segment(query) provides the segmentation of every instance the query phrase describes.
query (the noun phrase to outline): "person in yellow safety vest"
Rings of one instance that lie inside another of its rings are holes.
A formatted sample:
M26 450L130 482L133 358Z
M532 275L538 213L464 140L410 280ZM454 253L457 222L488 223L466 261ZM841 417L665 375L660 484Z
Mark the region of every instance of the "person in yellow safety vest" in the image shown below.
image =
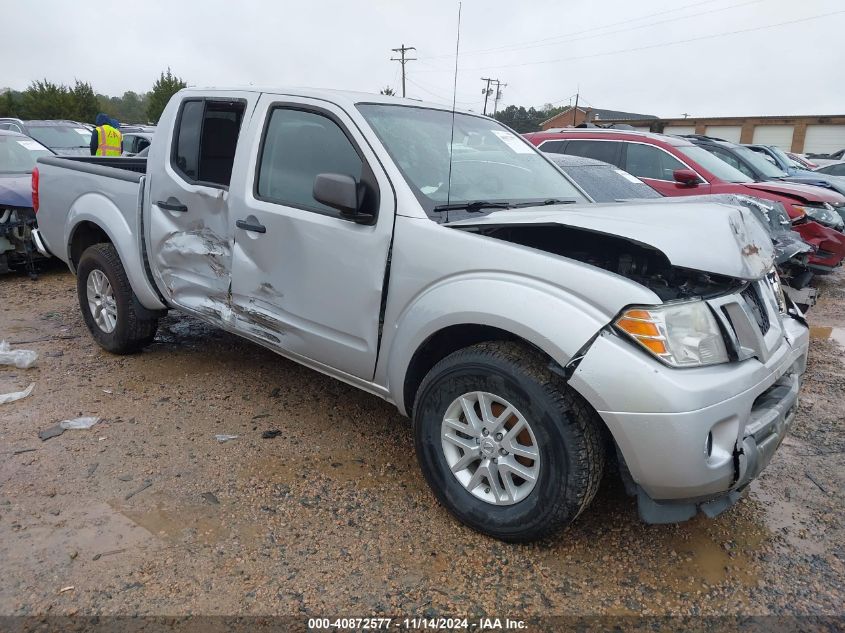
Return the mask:
M92 133L91 139L89 147L92 155L99 156L120 156L122 152L122 133L116 128L119 124L104 113L99 113L96 118L96 128Z

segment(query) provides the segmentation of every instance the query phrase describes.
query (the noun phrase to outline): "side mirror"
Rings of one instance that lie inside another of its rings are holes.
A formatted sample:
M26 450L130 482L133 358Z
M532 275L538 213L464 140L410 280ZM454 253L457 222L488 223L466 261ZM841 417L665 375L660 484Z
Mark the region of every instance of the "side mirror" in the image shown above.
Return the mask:
M313 199L325 205L338 210L343 218L362 224L371 224L374 220L374 215L360 212L361 202L363 198L363 185L357 183L355 179L348 175L333 173L324 173L316 175L313 187Z
M673 177L676 182L689 187L697 186L700 182L699 176L692 169L678 169L673 171Z

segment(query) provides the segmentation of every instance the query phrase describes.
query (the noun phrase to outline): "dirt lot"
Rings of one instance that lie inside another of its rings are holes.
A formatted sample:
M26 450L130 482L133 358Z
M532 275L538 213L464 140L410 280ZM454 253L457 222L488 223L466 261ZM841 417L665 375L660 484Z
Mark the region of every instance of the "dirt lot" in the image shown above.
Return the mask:
M639 523L634 501L625 496L616 478L607 478L591 510L553 541L510 547L459 526L434 500L416 466L409 423L384 402L289 362L257 346L175 313L164 321L155 344L139 356L113 357L91 341L78 313L74 278L56 265L35 281L15 275L0 277L0 337L41 354L34 369L0 368L0 394L36 384L31 397L0 407L0 615L61 614L262 614L367 615L730 614L845 614L845 459L843 347L835 341L845 330L845 274L820 281L820 302L810 315L815 337L801 407L793 432L747 498L714 521L700 517L681 525L649 526ZM91 430L72 430L42 443L37 433L63 419L91 415L104 419ZM278 437L263 440L262 432L276 429ZM239 436L221 444L215 434Z

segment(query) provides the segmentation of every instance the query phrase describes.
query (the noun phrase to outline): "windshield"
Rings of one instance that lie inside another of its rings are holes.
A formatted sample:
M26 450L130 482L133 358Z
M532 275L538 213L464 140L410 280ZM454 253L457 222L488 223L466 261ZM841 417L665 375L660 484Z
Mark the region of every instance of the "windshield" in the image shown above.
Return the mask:
M738 156L751 164L754 169L761 173L764 179L775 178L782 178L788 176L785 172L765 158L762 154L741 146L735 146L732 149Z
M661 194L634 176L611 165L582 165L574 166L558 165L568 175L597 203L612 202L624 199L660 198ZM555 158L551 157L552 161L556 163Z
M677 150L721 180L734 183L746 183L753 182L753 179L749 177L711 153L701 147L692 145L676 146Z
M447 202L451 205L481 201L509 205L557 200L586 202L585 198L569 180L525 140L489 118L458 113L454 115L454 133L452 145L451 188L449 192L450 145L453 112L427 108L380 104L361 104L357 107L378 136L430 217L440 220L441 215L434 208ZM449 220L457 219L461 214L449 214Z
M31 173L36 164L37 157L52 155L50 151L34 140L20 136L12 136L0 135L0 173Z
M89 147L92 132L80 126L76 127L68 125L69 126L27 126L30 135L42 144L54 149L64 149L84 147Z

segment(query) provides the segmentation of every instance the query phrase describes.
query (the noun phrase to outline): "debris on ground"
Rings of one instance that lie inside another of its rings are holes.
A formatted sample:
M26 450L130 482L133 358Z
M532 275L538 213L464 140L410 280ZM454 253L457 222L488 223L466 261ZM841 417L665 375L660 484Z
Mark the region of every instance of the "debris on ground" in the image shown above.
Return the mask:
M0 341L0 365L13 365L20 369L26 369L34 365L38 357L38 353L32 350L11 350L9 343L5 341Z
M80 417L78 418L65 420L59 423L60 427L65 430L89 429L100 421L100 417Z
M24 449L20 449L13 451L13 455L17 455L35 451L38 449L32 448L28 448Z
M58 592L59 594L74 590L76 588L73 586L68 586L61 588Z
M5 394L0 394L0 404L10 403L28 397L32 392L36 383L31 383L27 388L22 391L17 392L13 392Z
M55 437L57 437L63 434L65 430L60 424L56 424L41 431L39 431L38 436L42 441L46 441Z
M92 557L92 561L96 561L103 557L112 555L125 552L127 550L124 548L122 549L118 549L100 553L97 554Z
M97 469L99 465L99 463L97 462L88 467L87 477L89 478L93 476Z
M283 434L279 429L272 429L262 432L262 439L272 439Z
M215 494L211 492L206 492L201 494L201 497L209 503L213 505L219 505L219 501Z
M129 493L123 499L128 500L139 493L151 486L153 482L150 480L145 480L141 486Z
M216 440L221 443L238 438L239 436L236 435L218 434L214 436Z

